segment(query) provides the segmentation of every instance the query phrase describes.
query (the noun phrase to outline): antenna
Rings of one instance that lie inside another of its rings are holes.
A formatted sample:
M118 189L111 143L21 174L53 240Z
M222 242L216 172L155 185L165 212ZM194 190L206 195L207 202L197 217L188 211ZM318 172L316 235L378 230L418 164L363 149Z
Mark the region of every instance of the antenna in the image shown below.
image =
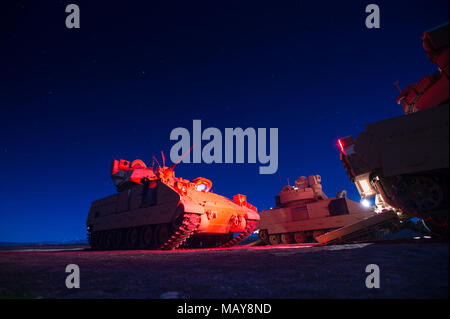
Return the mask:
M179 158L176 163L173 164L170 168L170 169L174 169L181 161L196 145L194 144L192 147Z
M163 151L161 151L163 163L163 167L164 167L166 166L165 162L166 164L166 159L164 154Z
M155 160L158 165L158 167L161 167L160 163L158 161L155 156L153 156L152 161L152 167L153 167Z

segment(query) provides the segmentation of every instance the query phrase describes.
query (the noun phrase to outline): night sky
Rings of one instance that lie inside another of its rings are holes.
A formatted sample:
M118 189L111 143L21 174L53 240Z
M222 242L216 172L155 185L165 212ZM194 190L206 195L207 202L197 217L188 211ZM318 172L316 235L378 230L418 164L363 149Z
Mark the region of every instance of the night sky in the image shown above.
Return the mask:
M397 79L402 88L438 70L427 58L421 43L422 32L448 21L448 1L376 1L381 10L381 29L365 28L365 8L369 1L158 1L12 1L3 5L0 32L1 41L0 130L0 240L17 242L74 240L85 238L85 222L91 202L116 192L109 174L112 159L142 159L148 163L163 150L167 157L174 142L169 140L171 129L184 126L192 133L192 120L201 118L203 128L218 127L223 133L226 127L279 128L279 169L275 175L258 175L259 164L180 164L175 175L190 179L200 176L212 179L214 192L230 197L241 192L260 210L274 206L274 198L288 177L292 183L300 175L322 175L324 192L333 197L338 190L346 189L353 200L360 200L356 188L351 184L339 159L338 137L357 134L369 123L403 114L395 102L398 92L392 83ZM65 7L71 3L79 4L81 12L81 29L67 29Z

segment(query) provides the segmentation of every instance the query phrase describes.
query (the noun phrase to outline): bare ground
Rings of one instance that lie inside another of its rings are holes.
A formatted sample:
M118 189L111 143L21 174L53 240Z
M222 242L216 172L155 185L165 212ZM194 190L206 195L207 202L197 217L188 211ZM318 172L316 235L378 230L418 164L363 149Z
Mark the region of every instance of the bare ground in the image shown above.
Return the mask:
M83 250L39 251L0 251L0 298L7 298L448 298L449 243L409 243L373 244L354 244L323 247L303 245L271 247L238 247L229 249L190 250L169 252L153 251L114 251L106 252ZM65 285L66 275L65 269L68 264L77 264L80 269L80 289L68 289ZM366 289L365 281L367 274L365 270L368 264L377 264L380 269L380 289Z

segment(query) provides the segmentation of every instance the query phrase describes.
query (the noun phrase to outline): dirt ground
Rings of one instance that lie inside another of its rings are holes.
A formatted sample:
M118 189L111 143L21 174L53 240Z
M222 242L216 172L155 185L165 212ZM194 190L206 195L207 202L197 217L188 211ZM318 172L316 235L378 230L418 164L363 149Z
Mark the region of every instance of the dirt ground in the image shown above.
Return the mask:
M167 252L155 251L113 251L107 252L91 251L81 248L74 250L52 248L46 251L30 249L22 251L13 250L0 252L0 298L7 298L448 298L449 243L433 243L411 242L407 243L373 244L356 244L329 246L302 245L271 247L239 247L228 249L191 250ZM365 270L368 264L378 264L380 272L380 289L368 289L365 284L368 274ZM68 289L65 284L68 274L64 271L68 264L77 264L80 270L80 288Z

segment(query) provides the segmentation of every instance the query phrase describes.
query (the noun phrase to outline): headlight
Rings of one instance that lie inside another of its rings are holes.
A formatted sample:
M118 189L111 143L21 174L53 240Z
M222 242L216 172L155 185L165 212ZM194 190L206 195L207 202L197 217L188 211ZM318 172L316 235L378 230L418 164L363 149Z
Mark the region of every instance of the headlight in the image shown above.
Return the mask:
M206 191L207 187L207 185L203 184L197 184L196 186L196 190L199 191Z
M212 183L211 181L207 179L202 177L199 177L195 179L194 178L193 182L195 185L195 189L198 191L204 192L208 192L210 191L212 187Z
M371 202L367 199L363 198L365 199L362 199L360 203L365 207L370 207L372 206Z

